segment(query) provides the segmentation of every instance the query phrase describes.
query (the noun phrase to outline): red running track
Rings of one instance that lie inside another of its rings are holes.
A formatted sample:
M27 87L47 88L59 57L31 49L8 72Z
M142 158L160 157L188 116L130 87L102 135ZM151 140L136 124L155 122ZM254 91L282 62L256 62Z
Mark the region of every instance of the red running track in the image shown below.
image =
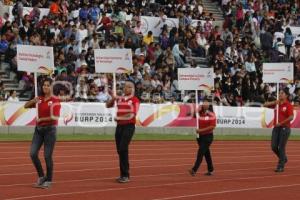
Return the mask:
M197 146L196 142L188 141L183 142L161 141L154 142L134 141L130 147L131 173L131 182L127 184L119 184L114 181L119 172L114 142L58 142L55 151L54 159L55 163L54 181L52 189L46 190L33 188L32 184L36 181L36 173L29 158L29 143L0 143L0 200L40 199L55 200L115 200L119 199L126 200L170 200L174 199L229 200L275 200L279 199L300 200L300 142L293 141L289 142L287 151L289 159L285 172L281 174L273 173L277 160L271 151L269 142L248 141L242 142L228 142L222 141L214 142L212 149L212 154L215 166L215 174L211 177L202 176L206 171L206 165L205 160L196 177L192 177L186 172L192 165L196 156ZM41 151L40 156L44 156Z

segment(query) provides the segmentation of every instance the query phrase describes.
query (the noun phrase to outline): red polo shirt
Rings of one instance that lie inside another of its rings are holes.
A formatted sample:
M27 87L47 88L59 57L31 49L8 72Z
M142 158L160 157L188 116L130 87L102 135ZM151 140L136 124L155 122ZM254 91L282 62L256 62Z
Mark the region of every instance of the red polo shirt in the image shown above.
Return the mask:
M39 118L44 118L51 117L51 115L52 113L52 116L59 117L60 115L60 110L61 108L60 101L58 98L54 97L53 96L46 100L45 101L45 97L41 97L43 96L39 97L38 108L38 114ZM50 121L43 121L38 123L37 125L40 126L47 126L56 125L58 124L58 120L52 120Z
M293 115L293 107L289 101L288 100L280 104L279 105L279 118L278 122L280 123L292 115ZM274 124L276 124L277 120L277 106L275 106L274 113ZM281 124L281 126L290 128L291 125L291 121L287 122L283 124Z
M134 96L132 97L123 97L118 99L117 102L117 117L121 117L128 114L133 114L133 117L125 120L117 120L117 124L119 125L134 124L136 123L136 116L139 109L139 107L140 103L138 98Z
M206 128L210 126L216 126L216 118L215 113L209 111L207 112L200 112L199 115L198 123L199 121L199 127L197 128L201 129ZM213 132L213 130L210 130L200 133L200 135L205 135L214 133Z

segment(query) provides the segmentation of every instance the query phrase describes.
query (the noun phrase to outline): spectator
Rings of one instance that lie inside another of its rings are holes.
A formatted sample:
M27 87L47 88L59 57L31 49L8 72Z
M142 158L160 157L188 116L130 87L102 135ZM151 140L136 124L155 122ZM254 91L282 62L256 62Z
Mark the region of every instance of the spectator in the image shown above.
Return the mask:
M110 32L112 27L112 22L110 18L106 16L106 14L104 11L102 14L102 17L98 25L98 27L97 31L104 31L105 33L105 40L108 40L110 36Z
M4 101L5 99L5 93L4 86L3 82L0 81L0 101Z
M62 12L62 10L60 8L59 3L60 5L60 0L55 0L51 3L50 8L50 16L54 18L61 14Z
M81 77L80 76L79 82L76 87L76 88L75 92L76 90L75 99L77 101L81 101L86 102L88 98L87 95L88 92L88 88L86 84L85 78Z
M148 34L143 37L143 41L146 45L150 45L149 44L154 42L153 34L152 31L149 31Z
M90 20L93 20L91 21L95 24L98 23L100 15L100 9L97 4L98 3L94 2L93 7L90 8L88 12L88 16Z
M104 103L111 99L111 97L108 92L108 88L106 88L103 86L102 85L99 89L99 92L97 96L96 97L97 101L103 103Z
M96 85L92 85L91 84L90 89L88 93L88 102L98 102L99 100L97 99L98 95L98 87L97 89Z
M179 101L183 101L178 90L177 67L201 67L205 65L214 68L216 88L218 88L216 101L221 105L242 105L247 102L259 100L264 101L276 92L273 85L262 85L262 62L295 62L294 74L296 82L300 77L300 41L298 37L294 38L290 27L300 24L297 7L292 2L284 1L277 4L272 1L245 1L239 2L226 0L221 2L225 18L222 31L215 23L213 15L205 12L201 2L195 1L177 1L170 7L151 3L151 1L84 1L56 0L50 3L33 1L33 2L22 0L13 6L14 16L5 15L0 26L0 52L5 55L5 61L9 64L11 73L15 73L20 82L21 86L31 91L33 82L32 76L17 71L16 54L16 44L25 44L54 46L56 73L53 78L57 80L67 80L76 88L81 76L85 77L85 81L87 98L81 98L86 102L92 91L107 85L111 87L111 77L106 78L106 83L97 74L94 78L95 64L94 49L105 48L130 48L134 53L133 58L134 74L118 76L118 82L122 83L129 78L136 82L140 92L139 98L150 103L158 86L162 85L162 96L164 100L175 99ZM143 24L142 16L149 15L160 17L154 29L145 34L144 30L147 24ZM33 11L28 15L23 15L24 6L34 6ZM50 8L50 15L41 17L42 8ZM179 22L179 27L172 27L172 21L167 18L177 18ZM186 96L189 102L196 101L191 93L187 91ZM293 98L296 98L296 85L290 87ZM78 92L74 90L74 95L71 99L77 100ZM126 15L132 15L132 19L126 21ZM62 96L70 91L61 91ZM201 21L191 23L191 20L205 20ZM162 1L164 5L168 5L168 2ZM192 58L201 56L206 58ZM157 80L153 81L155 75ZM14 21L10 21L12 16Z
M7 100L9 102L19 102L19 97L18 99L16 90L11 90L9 94L9 96Z
M156 75L158 74L154 75L151 81L151 85L153 88L157 88L160 84L161 87L162 84L160 80L159 79L158 75Z
M89 14L89 10L86 3L85 5L84 3L83 7L79 10L79 19L83 21L84 22L86 22L88 20Z
M289 57L290 59L290 54L292 45L294 41L294 37L293 36L290 28L286 28L286 31L284 35L284 42L286 49L288 59Z

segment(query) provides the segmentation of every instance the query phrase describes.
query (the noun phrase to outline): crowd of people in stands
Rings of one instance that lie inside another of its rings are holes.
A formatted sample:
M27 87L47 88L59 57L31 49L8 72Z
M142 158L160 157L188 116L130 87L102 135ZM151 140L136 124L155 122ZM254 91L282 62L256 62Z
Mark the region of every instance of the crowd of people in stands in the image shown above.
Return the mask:
M13 18L5 10L0 17L0 54L5 55L5 62L9 63L11 71L15 72L16 76L24 90L33 90L33 75L25 72L18 72L16 60L16 44L53 46L55 57L55 73L51 77L58 81L65 81L70 84L56 84L55 91L64 101L105 102L109 99L112 88L112 74L95 74L94 49L103 48L130 48L133 52L133 72L129 74L118 74L117 79L117 88L120 89L125 80L129 79L136 83L136 93L142 102L151 103L176 102L195 102L195 95L193 91L178 91L177 69L184 67L213 67L215 74L215 88L211 94L216 105L240 106L248 104L260 103L276 97L276 84L262 84L262 66L264 62L294 62L294 83L286 84L281 84L281 87L289 87L293 103L299 106L300 98L300 38L292 31L297 31L300 23L300 3L296 0L219 0L216 5L224 15L224 21L220 24L216 23L214 15L206 11L201 0L55 0L51 1L41 0L19 0L15 2L8 0L0 0L1 5L11 5ZM151 30L147 34L142 33L141 16L156 16L161 18L158 26L162 26L160 35L155 38ZM164 23L167 18L179 18L179 27L169 27ZM41 8L50 8L49 14L40 18ZM22 15L26 6L34 7L29 14ZM199 57L207 60L206 66L200 65L197 61ZM204 20L196 26L191 26L192 19ZM203 98L208 92L200 92L199 99ZM131 20L126 20L126 15L133 15Z

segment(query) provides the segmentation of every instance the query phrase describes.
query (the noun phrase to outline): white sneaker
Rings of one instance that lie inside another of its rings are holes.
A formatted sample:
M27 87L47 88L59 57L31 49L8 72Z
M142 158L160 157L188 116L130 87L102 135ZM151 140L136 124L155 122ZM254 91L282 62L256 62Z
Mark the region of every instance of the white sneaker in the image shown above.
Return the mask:
M39 188L45 189L49 189L51 187L52 183L53 182L47 181L44 182L44 183L39 186Z
M46 177L39 177L37 181L34 185L35 187L39 187L40 186L46 181Z

